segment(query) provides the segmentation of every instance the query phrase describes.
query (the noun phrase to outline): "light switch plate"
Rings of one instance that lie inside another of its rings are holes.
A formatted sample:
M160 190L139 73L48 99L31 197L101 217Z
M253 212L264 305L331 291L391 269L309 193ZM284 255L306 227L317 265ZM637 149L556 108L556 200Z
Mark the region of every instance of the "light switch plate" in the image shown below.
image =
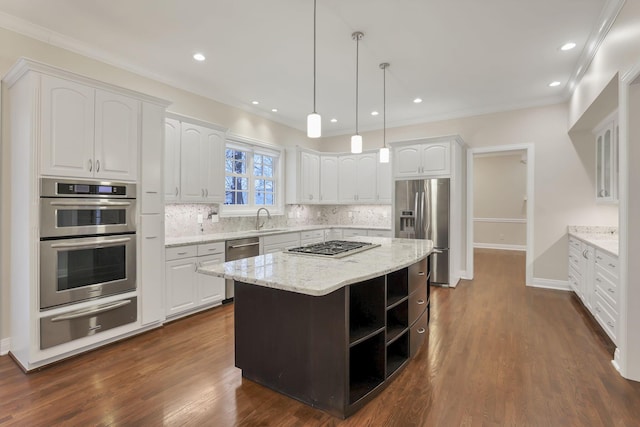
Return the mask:
M198 224L202 224L203 222L203 216L202 214L198 214L197 217L197 222Z
M219 216L216 214L212 214L211 217L212 223L218 223L219 221Z

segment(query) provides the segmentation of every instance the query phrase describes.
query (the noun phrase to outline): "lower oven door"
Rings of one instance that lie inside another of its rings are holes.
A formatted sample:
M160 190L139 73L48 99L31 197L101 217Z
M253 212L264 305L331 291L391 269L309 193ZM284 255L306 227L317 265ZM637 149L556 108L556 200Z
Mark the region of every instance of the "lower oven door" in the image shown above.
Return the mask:
M136 234L40 241L40 310L53 307L125 292L135 290L136 286Z
M93 335L120 326L137 321L137 298L131 298L108 303L100 304L83 309L46 317L40 318L40 348L44 349L80 338Z

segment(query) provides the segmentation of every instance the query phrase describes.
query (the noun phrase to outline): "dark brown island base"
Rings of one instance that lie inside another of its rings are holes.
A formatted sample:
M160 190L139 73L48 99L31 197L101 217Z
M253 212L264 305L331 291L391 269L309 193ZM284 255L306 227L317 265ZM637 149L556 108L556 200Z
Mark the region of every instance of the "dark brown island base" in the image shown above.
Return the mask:
M429 264L427 254L412 265L373 278L343 286L325 295L316 296L252 284L235 280L235 362L244 377L312 406L342 418L346 418L357 411L386 387L422 346L426 336L430 312L429 299Z

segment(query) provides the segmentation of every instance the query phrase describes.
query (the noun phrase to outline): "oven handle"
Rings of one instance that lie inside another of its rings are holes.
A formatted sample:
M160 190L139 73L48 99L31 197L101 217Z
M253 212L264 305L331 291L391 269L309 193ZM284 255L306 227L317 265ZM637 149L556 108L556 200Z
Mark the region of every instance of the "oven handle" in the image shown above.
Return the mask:
M132 204L129 202L122 202L100 201L52 201L49 205L56 206L89 206L93 207L98 206L129 206Z
M246 247L259 245L259 242L253 242L251 243L250 243L234 245L229 246L230 249L234 249Z
M51 245L51 248L76 248L98 246L107 244L108 245L120 243L124 243L131 240L130 236L125 238L122 238L105 240L95 241L83 243L55 243Z
M106 304L100 306L92 307L88 309L79 310L68 314L55 317L50 320L53 322L57 322L75 319L83 317L86 317L112 310L130 304L132 300L124 300Z

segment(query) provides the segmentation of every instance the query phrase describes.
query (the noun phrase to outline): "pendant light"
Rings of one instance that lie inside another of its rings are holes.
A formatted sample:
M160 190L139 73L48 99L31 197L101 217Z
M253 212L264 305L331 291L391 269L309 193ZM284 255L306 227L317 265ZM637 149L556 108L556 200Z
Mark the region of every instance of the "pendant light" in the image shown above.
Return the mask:
M307 136L310 138L317 138L321 136L321 116L316 111L316 0L314 0L313 39L313 108L313 112L307 116Z
M362 136L358 132L358 72L359 50L359 42L364 36L363 32L357 32L352 33L352 37L356 42L356 107L355 134L351 138L351 153L357 154L362 152Z
M389 157L390 155L389 150L386 146L386 69L391 65L388 63L382 63L378 66L383 70L383 147L379 151L379 163L389 163Z

